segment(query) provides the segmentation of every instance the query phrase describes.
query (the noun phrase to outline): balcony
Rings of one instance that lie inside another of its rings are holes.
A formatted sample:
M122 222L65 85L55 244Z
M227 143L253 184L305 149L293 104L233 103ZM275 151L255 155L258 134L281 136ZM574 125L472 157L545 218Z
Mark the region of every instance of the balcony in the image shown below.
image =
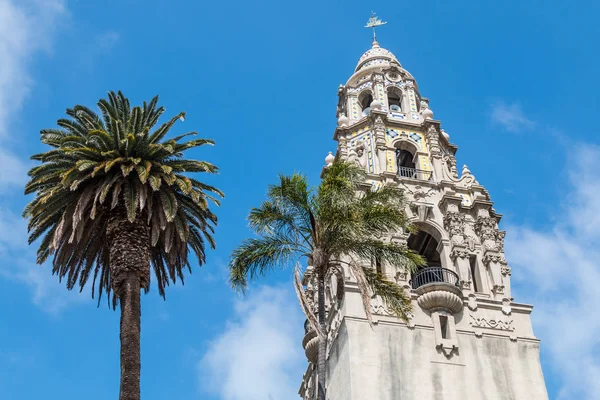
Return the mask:
M428 181L431 180L432 172L408 167L404 167L400 166L402 167L398 167L398 177L405 178Z
M457 274L453 271L445 268L439 267L427 267L418 271L412 276L411 283L413 289L416 289L427 284L436 283L444 283L452 285L459 287L459 278Z
M418 296L417 301L420 307L430 312L439 311L448 312L452 314L460 312L463 308L462 292L459 285L459 277L454 271L440 267L427 267L418 271L413 275L410 283Z

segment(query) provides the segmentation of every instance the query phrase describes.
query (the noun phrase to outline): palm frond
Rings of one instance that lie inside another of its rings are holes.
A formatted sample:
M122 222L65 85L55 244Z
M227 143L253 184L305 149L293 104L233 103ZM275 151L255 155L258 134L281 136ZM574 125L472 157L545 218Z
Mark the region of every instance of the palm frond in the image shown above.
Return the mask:
M144 221L149 233L150 261L155 273L160 294L164 296L165 287L176 280L183 282L184 270L190 270L189 249L193 250L199 264L205 263L205 246L215 247L212 235L218 219L208 207L207 198L218 205L223 193L218 189L186 175L195 172L216 173L218 168L209 162L185 159L183 152L190 148L215 143L209 139L195 139L184 143L180 140L196 132L175 136L172 140L167 137L175 121L184 114L180 113L157 129L153 129L166 109L158 106L158 96L140 106L132 107L128 98L120 92L111 92L97 103L100 114L80 104L66 110L67 117L57 120L58 128L42 129L40 138L52 149L31 157L42 163L29 171L30 180L25 189L26 194L35 193L35 197L22 213L29 221L30 242L41 239L38 250L38 262L42 263L52 256L53 271L60 279L64 278L68 289L78 285L82 290L92 276L92 295L106 293L110 300L112 293L107 231L107 221L119 212L130 221Z

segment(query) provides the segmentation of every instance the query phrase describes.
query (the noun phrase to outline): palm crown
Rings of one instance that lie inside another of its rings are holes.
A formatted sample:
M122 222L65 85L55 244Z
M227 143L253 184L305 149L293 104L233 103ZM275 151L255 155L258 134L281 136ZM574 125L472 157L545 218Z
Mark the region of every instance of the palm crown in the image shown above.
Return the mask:
M192 249L201 265L205 260L205 246L215 247L212 235L217 218L209 208L209 201L218 202L212 195L223 196L219 190L185 175L186 171L215 173L218 168L207 162L183 159L183 151L214 142L207 139L182 140L197 133L192 132L169 139L164 138L178 119L184 119L182 112L156 128L157 122L166 109L157 106L158 96L143 105L131 108L129 100L121 93L108 92L108 99L98 100L101 117L85 106L77 105L65 113L71 118L57 120L59 128L41 130L41 141L53 148L31 158L42 163L29 171L31 179L25 189L25 194L36 193L35 198L25 208L24 217L29 218L30 243L43 236L39 246L37 260L41 264L53 254L53 273L64 279L69 290L78 284L82 288L93 274L92 297L96 286L101 298L103 291L111 298L116 273L109 268L109 238L107 232L111 219L120 216L132 222L141 222L147 232L150 262L154 270L159 292L164 297L165 286L179 278L183 283L185 267L191 271L188 248ZM141 287L149 290L149 272L141 278Z
M303 175L281 176L279 184L269 187L268 200L252 210L249 216L250 226L259 236L245 240L233 253L230 265L230 280L233 287L243 290L247 286L248 280L303 256L307 256L314 267L314 274L320 281L331 275L340 263L347 265L356 279L363 298L366 313L370 320L370 299L371 293L382 297L387 306L399 316L405 318L410 308L410 300L402 288L371 267L369 262L374 260L411 269L423 263L423 259L405 246L381 239L403 230L412 230L404 210L405 203L402 191L390 185L384 185L376 190L369 190L365 182L364 172L354 165L337 160L325 169L323 179L317 188L310 188ZM315 329L319 329L306 301L302 301L304 310ZM295 283L299 290L299 278Z

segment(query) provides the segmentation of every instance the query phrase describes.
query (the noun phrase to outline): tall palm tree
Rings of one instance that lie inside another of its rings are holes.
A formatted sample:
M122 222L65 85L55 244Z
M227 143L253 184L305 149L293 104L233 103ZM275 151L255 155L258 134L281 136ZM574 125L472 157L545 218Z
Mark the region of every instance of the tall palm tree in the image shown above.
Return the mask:
M411 307L410 298L402 288L371 267L364 266L364 261L376 260L411 269L424 263L422 258L402 245L380 239L404 229L412 230L404 211L405 203L402 191L387 184L376 190L369 190L362 170L354 165L337 160L326 169L322 180L317 188L309 187L306 177L301 175L280 176L279 183L269 187L267 200L260 207L252 209L249 216L250 226L259 236L244 241L233 253L230 263L230 281L233 287L243 291L247 286L248 280L264 274L275 268L288 265L292 261L305 257L314 268L311 272L316 278L318 290L316 316L303 291L298 267L294 275L294 282L303 310L319 339L317 366L318 386L318 400L325 400L325 358L328 330L325 305L325 290L331 276L340 272L339 265L345 263L356 279L368 320L371 322L370 300L372 295L380 296L389 309L399 317L406 319Z
M41 130L41 141L53 148L31 157L42 163L29 171L31 179L24 190L26 194L35 193L35 198L26 207L23 214L29 220L30 244L42 236L37 253L37 261L40 265L52 256L53 273L64 279L69 290L77 286L82 290L92 276L92 297L97 293L99 303L103 292L114 309L120 302L121 316L120 329L121 351L120 400L140 400L140 291L148 292L150 285L150 267L154 270L159 294L164 297L165 287L179 279L183 284L185 268L191 272L189 248L195 253L199 264L205 263L205 246L216 247L212 235L218 219L209 208L209 202L220 204L215 197L223 197L222 191L183 174L187 172L217 173L217 167L207 162L182 158L185 150L213 143L210 139L181 140L197 133L192 132L169 139L164 138L178 119L183 120L185 114L181 113L157 127L157 123L166 108L157 106L158 97L132 108L128 99L120 92L108 92L108 98L98 100L101 116L79 104L65 112L70 118L57 120L59 128Z

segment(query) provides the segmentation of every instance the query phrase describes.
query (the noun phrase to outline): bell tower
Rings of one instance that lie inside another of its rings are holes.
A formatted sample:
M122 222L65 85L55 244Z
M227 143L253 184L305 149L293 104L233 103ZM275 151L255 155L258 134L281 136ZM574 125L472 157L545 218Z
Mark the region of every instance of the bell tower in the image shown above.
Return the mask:
M371 259L362 262L379 269L412 294L413 312L407 323L391 315L379 298L372 298L371 308L375 325L368 325L354 278L349 270L344 270L346 291L343 297L336 296L333 286L327 297L330 329L327 353L327 399L332 400L524 400L548 400L539 357L539 340L534 336L530 316L533 306L516 302L511 293L511 269L504 255L504 232L497 227L502 217L494 208L488 192L465 165L459 171L455 156L458 149L429 106L429 100L420 93L416 80L389 50L382 48L374 37L372 47L361 56L352 76L338 90L337 125L333 138L338 142L337 157L357 163L366 171L369 185L376 187L384 182L396 184L405 191L408 200L407 213L418 229L418 233L399 232L386 240L403 243L427 259L427 266L411 274L401 266L373 264ZM298 394L305 400L315 399L315 374L316 348L315 335L307 324L304 345L309 363ZM334 161L330 154L325 163Z

